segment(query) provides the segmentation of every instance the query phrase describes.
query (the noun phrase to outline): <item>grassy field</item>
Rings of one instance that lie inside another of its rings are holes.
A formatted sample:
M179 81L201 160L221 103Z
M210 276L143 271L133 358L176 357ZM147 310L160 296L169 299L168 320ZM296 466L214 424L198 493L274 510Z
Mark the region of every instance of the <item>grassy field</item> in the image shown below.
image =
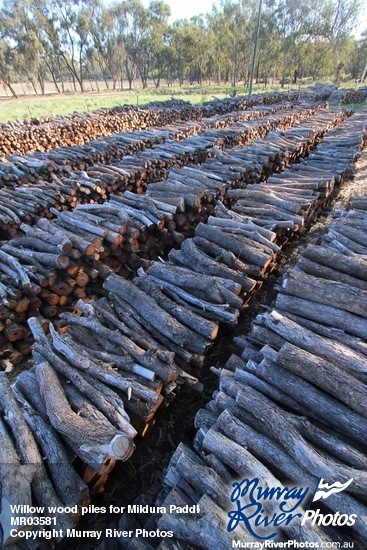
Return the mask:
M82 94L48 94L44 96L27 96L16 98L6 98L0 99L0 123L18 119L23 120L50 114L57 115L69 114L75 111L90 111L104 107L112 107L126 104L141 105L156 100L166 100L173 97L182 99L195 104L210 100L214 97L221 98L228 97L233 89L228 85L224 86L208 85L204 86L162 87L158 89L152 87L145 90L139 89L131 91L107 92L89 92ZM266 87L262 84L253 86L253 93L261 93L281 90L280 85ZM242 85L237 85L236 90L237 94L247 93ZM287 84L283 90L288 90L291 86ZM311 82L305 82L304 86L309 86ZM342 84L352 88L352 84Z

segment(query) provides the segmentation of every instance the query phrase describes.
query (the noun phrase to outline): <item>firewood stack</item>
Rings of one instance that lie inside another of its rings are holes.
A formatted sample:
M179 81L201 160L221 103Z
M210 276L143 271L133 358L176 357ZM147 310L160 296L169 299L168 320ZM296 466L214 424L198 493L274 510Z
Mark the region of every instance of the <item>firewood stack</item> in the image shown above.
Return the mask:
M219 374L219 388L208 405L197 413L195 424L198 431L194 441L196 452L181 444L173 455L164 482L164 487L155 504L159 506L200 505L200 512L184 517L173 514L163 514L154 527L173 530L175 538L206 548L208 539L213 544L231 544L222 537L252 541L249 531L238 526L233 533L226 533L229 520L228 511L237 508L229 499L235 480L259 478L266 487L297 486L308 488L312 496L321 478L330 483L337 479L341 484L352 480L343 491L331 495L314 505L323 514L355 514L356 520L347 533L334 524L329 532L314 526L310 520L303 526L295 521L279 530L279 536L304 541L348 540L361 545L367 536L365 495L367 486L367 451L365 437L367 426L367 317L365 305L367 288L366 247L358 251L345 246L343 229L354 230L355 243L367 243L367 202L365 197L352 197L351 202L360 205L361 209L343 213L333 224L320 246L308 245L297 264L284 275L274 308L257 316L248 336L238 336L233 340L237 350L221 369L212 369ZM336 252L337 234L340 230L342 249ZM266 514L274 513L270 501L266 501ZM334 245L328 250L331 234Z
M329 204L335 185L339 185L344 178L351 175L356 160L365 141L364 131L366 115L362 112L354 115L329 132L319 144L317 148L306 157L282 172L269 177L266 182L248 186L244 189L228 190L226 194L232 211L263 226L275 231L279 234L283 227L285 238L289 231L301 231L311 223L322 209Z
M151 181L155 181L164 176L166 170L173 166L181 166L191 163L197 164L205 161L210 155L214 146L222 148L227 147L232 147L239 144L246 143L256 138L263 137L272 129L280 125L284 127L293 125L300 121L303 116L311 116L321 108L321 104L311 107L294 109L291 113L277 113L243 123L238 123L233 126L216 128L212 130L203 130L200 135L187 138L180 141L167 139L162 143L135 155L129 155L113 161L106 165L99 164L87 168L87 174L107 182L110 192L120 189L136 190L141 193Z
M245 96L241 96L208 102L202 106L197 106L181 100L174 100L159 102L140 107L128 106L117 107L109 109L105 108L96 111L60 116L49 116L38 119L33 119L29 122L10 122L6 124L1 124L0 155L10 155L14 152L21 154L31 153L35 151L46 151L64 146L82 145L90 140L122 131L133 131L153 126L162 126L173 123L179 120L197 120L203 117L210 117L216 114L224 114L232 111L241 110L258 105L269 105L283 101L295 102L299 96L298 92L283 92L270 94L259 94L249 99ZM312 94L308 99L312 101L317 98Z
M231 139L236 144L239 139L246 142L267 133L272 128L281 125L293 124L304 114L311 115L321 107L317 105L311 109L300 109L293 111L291 116L282 114L252 121L250 125L242 125L240 129L219 129L213 134L194 137L178 142L169 140L146 151L142 151L136 155L129 155L108 165L100 164L87 168L87 172L80 170L69 172L67 177L49 173L52 181L49 185L44 181L28 186L3 191L4 199L3 204L0 208L0 237L7 239L16 235L19 229L20 222L33 223L42 215L50 216L50 207L53 206L61 210L75 208L78 203L103 202L110 193L118 189L134 190L141 193L150 181L155 181L164 174L169 167L176 165L181 166L188 163L197 163L207 159L208 155L215 154L216 159L208 162L210 170L216 170L219 178L223 178L224 174L217 162L218 158L228 165L231 177L233 176L231 163L236 161L233 157L221 152L217 147L228 145ZM256 165L256 169L251 171L247 170L248 177L260 168L259 157L251 153L252 149L248 149L252 163ZM283 140L282 147L289 148L285 141L286 137L272 132L270 140ZM263 155L272 155L274 151L268 147L263 149ZM180 216L181 225L187 225L187 221ZM192 180L192 173L185 177ZM241 165L241 159L237 159L237 164ZM202 171L207 167L204 163Z
M46 511L51 507L86 506L89 502L89 494L87 486L72 467L66 446L48 420L44 402L33 371L32 380L35 391L34 397L39 399L35 408L30 405L19 391L10 385L6 374L0 372L0 449L1 459L0 471L2 491L1 500L1 545L14 544L14 532L24 530L24 524L14 525L11 518L27 516L31 522L33 513L12 512L10 506L20 506L20 510L26 510L36 505L44 507ZM49 515L55 517L55 529L63 529L71 528L77 523L80 513L79 507L75 513L65 514L57 512ZM39 367L39 374L49 373L52 368L44 363Z
M244 301L249 300L255 287L253 277L257 279L272 270L279 249L272 241L272 228L277 230L278 244L284 244L289 231L299 231L315 210L320 207L320 200L316 192L291 190L286 193L273 185L271 194L265 194L259 185L250 186L244 191L229 190L227 195L232 199L243 192L262 203L250 211L257 215L249 219L256 225L248 224L248 212L239 199L231 213L217 205L215 218L210 218L215 209L215 201L223 192L220 177L205 170L204 164L202 170L187 167L182 170L171 170L173 179L163 182L162 191L157 190L158 184L151 184L155 194L142 195L127 193L123 196L112 196L111 201L102 205L81 205L71 212L59 212L52 206L48 214L58 216L56 220L41 219L35 229L24 224L19 226L26 236L14 239L1 249L21 265L27 276L38 286L34 296L29 296L16 277L4 297L7 302L3 303L2 360L3 369L18 363L28 353L30 342L29 333L23 322L30 315L40 312L47 320L56 317L60 312L72 309L77 299L105 295L100 283L113 271L127 277L135 274L139 267L149 267L149 262L160 259L173 245L180 244L185 236L193 236L197 224L195 239L200 241L199 249L190 243L183 244L181 252L172 251L170 257L180 265L190 265L190 246L195 248L197 265L213 270L218 255L227 259L215 268L220 271L225 267L235 267L251 280L244 285ZM232 324L236 322L241 299L232 297L228 312L214 307L220 317ZM248 246L261 254L254 259L246 256L241 244L241 238L252 238L251 229L255 229L255 243L248 242ZM263 209L264 199L269 204L268 212L272 212L270 223L264 218ZM354 158L352 143L343 131L345 142ZM4 268L5 283L8 287L9 268ZM8 301L11 296L17 296L16 300ZM208 226L202 224L209 218ZM296 135L302 134L298 128Z
M367 98L367 85L356 90L348 89L336 89L332 94L329 100L330 104L333 105L360 103L364 102Z
M251 211L253 215L262 216L262 204L250 204L253 210L244 208L245 198L251 194L250 187L245 190L237 189L232 191L227 187L235 187L265 179L275 171L283 170L287 164L293 163L315 146L321 137L335 125L339 124L346 115L343 113L333 114L323 111L312 117L311 124L306 117L293 128L282 132L271 131L266 138L254 141L246 147L235 147L230 151L213 148L210 158L197 167L186 166L181 169L175 167L169 171L166 179L148 185L147 194L151 198L177 205L179 200L184 199L179 211L174 218L178 231L185 235L193 236L193 225L199 221L205 221L214 211L215 202L224 195L224 200L230 204L235 200L233 207L237 212L247 214ZM288 217L275 210L274 215L284 222L283 226L288 227L287 222L293 223L297 230L304 225L304 216L293 216L288 210ZM289 195L295 194L297 202L296 210L309 209L312 202L306 200L313 197L318 200L317 193L306 190L304 194L307 205L303 207L298 197L301 192L289 190ZM258 191L261 202L268 197L262 186L255 185L254 190ZM279 192L283 194L287 191L282 188ZM271 208L270 196L267 202ZM278 192L275 188L274 193Z

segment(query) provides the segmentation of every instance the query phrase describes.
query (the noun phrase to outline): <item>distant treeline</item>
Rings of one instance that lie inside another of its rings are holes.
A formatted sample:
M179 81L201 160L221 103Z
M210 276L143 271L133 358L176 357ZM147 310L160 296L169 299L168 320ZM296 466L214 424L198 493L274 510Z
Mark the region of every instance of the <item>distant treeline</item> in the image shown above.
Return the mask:
M132 87L136 78L140 78L143 88L147 87L148 79L152 79L158 88L163 81L166 85L185 82L201 83L204 79L218 84L227 83L234 87L239 80L248 83L251 68L258 11L260 0L222 1L219 8L214 6L211 13L169 24L170 8L162 0L153 0L146 9L139 0L125 0L106 7L100 0L8 0L0 10L0 81L15 96L14 82L29 82L36 93L45 93L45 83L52 80L58 93L65 91L64 83L71 80L75 91L84 91L86 80L105 81L107 88ZM325 79L332 77L338 81L345 72L355 79L360 78L367 60L367 37L356 40L352 33L361 15L362 0L263 0L259 28L257 52L254 69L256 80L266 83L276 80L296 84L299 78Z

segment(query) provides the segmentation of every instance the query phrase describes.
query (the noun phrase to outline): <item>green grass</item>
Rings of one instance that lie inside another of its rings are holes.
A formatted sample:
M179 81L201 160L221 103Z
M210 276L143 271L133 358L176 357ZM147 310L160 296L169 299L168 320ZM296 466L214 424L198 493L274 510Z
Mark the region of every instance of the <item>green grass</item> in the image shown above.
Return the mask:
M219 86L215 85L205 86L197 85L193 86L152 88L129 91L112 92L104 91L100 93L90 92L83 94L72 94L37 96L29 96L16 98L0 99L0 123L18 119L22 120L51 114L56 115L62 115L71 113L75 111L90 111L104 107L111 107L125 104L140 105L156 100L165 100L173 97L182 99L197 104L210 100L214 97L220 98L227 97L231 94L232 88L228 85ZM262 84L253 86L253 93L261 93L281 90L280 85L266 87ZM236 90L237 94L244 94L248 91L241 85L237 85ZM291 88L289 83L282 90L287 90ZM347 83L343 83L343 87L347 87ZM310 82L305 82L305 85L310 85Z

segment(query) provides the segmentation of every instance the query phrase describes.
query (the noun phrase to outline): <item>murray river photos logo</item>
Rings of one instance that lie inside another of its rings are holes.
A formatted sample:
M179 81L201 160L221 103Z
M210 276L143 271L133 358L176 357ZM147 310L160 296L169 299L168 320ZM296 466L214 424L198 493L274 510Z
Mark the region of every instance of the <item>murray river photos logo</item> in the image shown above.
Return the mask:
M260 540L268 540L277 536L277 528L283 525L288 525L299 517L302 525L311 524L311 525L332 526L354 525L357 515L353 514L349 515L338 512L331 514L323 514L318 510L305 510L303 506L313 492L309 487L262 486L259 478L248 479L244 477L243 481L232 483L233 490L229 498L234 505L234 509L228 512L229 521L227 527L227 532L232 532L240 525L246 529L251 535ZM321 477L309 503L327 499L332 495L344 491L354 480L349 479L346 483L336 482L329 484Z

